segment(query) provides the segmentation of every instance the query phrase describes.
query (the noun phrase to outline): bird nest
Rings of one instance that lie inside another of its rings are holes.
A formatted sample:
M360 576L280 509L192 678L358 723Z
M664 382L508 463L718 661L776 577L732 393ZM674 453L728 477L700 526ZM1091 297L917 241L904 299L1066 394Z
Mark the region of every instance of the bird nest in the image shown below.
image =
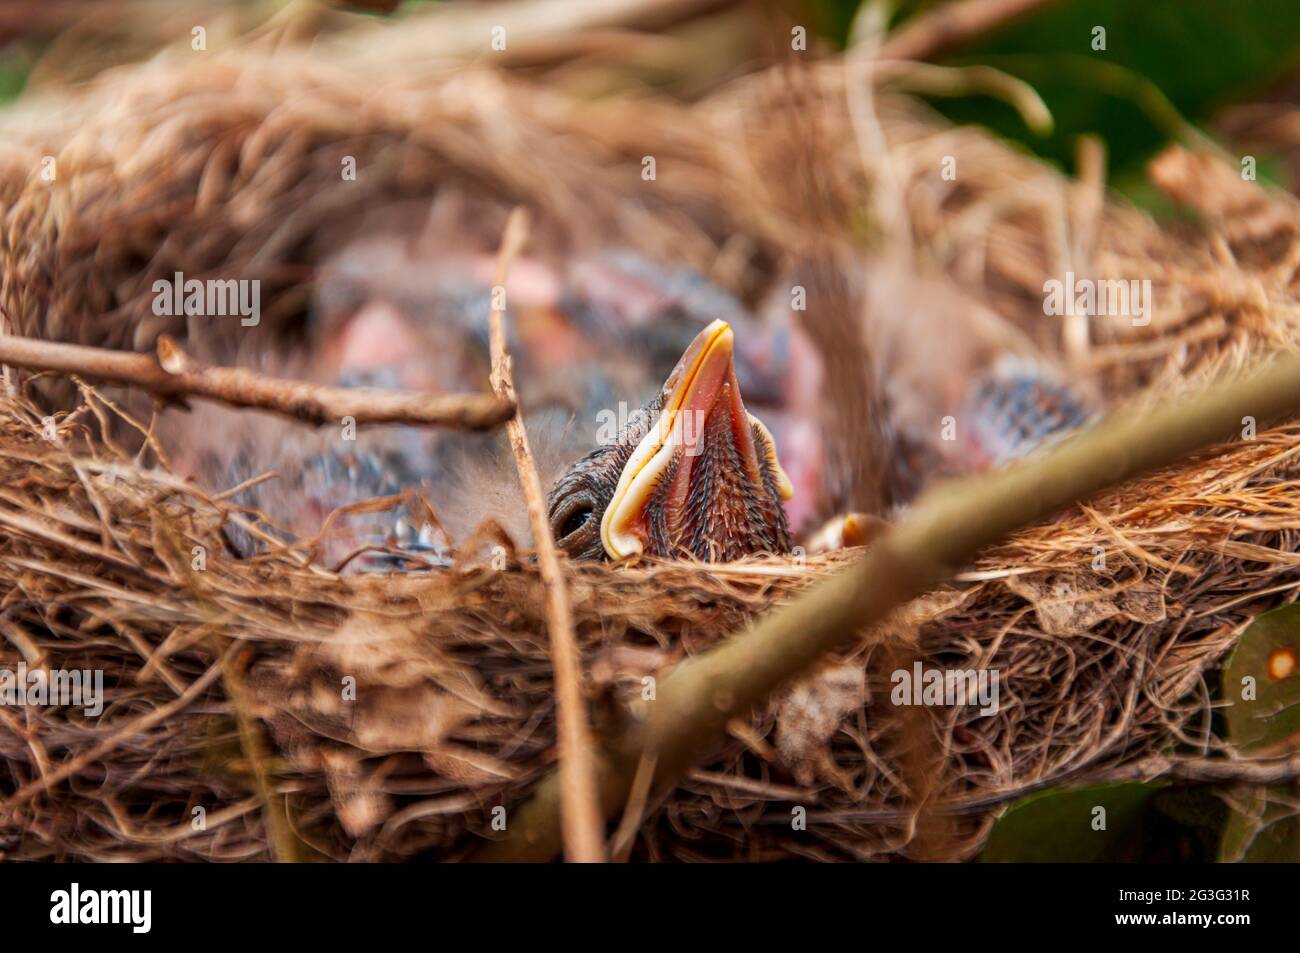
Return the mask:
M1296 231L1292 208L1203 157L1175 149L1152 169L1159 185L1201 207L1203 233L1166 232L1086 179L1072 182L975 130L951 128L908 100L881 95L856 117L843 64L756 75L691 106L651 100L629 109L584 103L483 70L433 76L334 47L328 55L286 48L270 59L255 49L126 68L0 121L0 303L11 332L116 347L148 348L166 331L217 357L229 343L149 310L154 280L172 275L261 277L268 348L293 337L303 321L303 263L317 261L375 205L442 196L475 210L484 232L464 239L491 249L510 206L533 210L538 244L562 250L617 244L697 267L751 301L780 269L816 249L833 256L873 241L845 209L901 209L916 264L1021 344L1075 363L1112 394L1168 390L1171 381L1246 361L1261 345L1294 342ZM10 377L0 407L0 668L103 671L107 703L97 718L76 707L0 707L0 856L25 859L386 859L465 856L555 767L555 700L541 581L528 553L464 542L452 567L418 573L337 575L312 563L309 542L245 560L229 551L223 531L252 518L224 495L176 478L126 393ZM886 623L891 639L853 646L731 727L726 745L648 810L630 852L641 859L843 859L972 855L997 808L1024 791L1097 777L1173 743L1213 750L1208 698L1215 668L1251 618L1297 584L1295 462L1300 428L1285 425L1118 488L1013 537ZM703 651L854 558L852 552L721 565L642 561L630 565L564 564L596 732L614 733L634 699L680 659ZM1042 320L1042 284L1078 254L1100 275L1152 277L1160 303L1149 326L1067 328ZM945 669L994 669L1004 674L1002 705L992 718L967 705L924 710L920 721L890 703L890 674L902 658ZM661 173L656 188L629 190L650 150ZM947 154L962 157L956 184L933 174ZM883 152L871 154L861 123L875 124ZM357 181L339 177L345 157L357 159ZM44 156L54 157L57 178L40 177Z

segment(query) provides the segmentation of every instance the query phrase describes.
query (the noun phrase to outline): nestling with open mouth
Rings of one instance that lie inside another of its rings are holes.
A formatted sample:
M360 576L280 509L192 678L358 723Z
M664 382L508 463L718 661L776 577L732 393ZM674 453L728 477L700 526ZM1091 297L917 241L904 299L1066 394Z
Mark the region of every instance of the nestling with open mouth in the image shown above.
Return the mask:
M783 502L792 496L792 487L777 458L775 443L768 429L745 409L735 373L733 332L727 321L714 320L693 340L655 398L631 419L615 441L592 450L558 480L550 494L549 517L557 545L575 559L619 558L635 554L725 562L758 553L789 553L792 544Z

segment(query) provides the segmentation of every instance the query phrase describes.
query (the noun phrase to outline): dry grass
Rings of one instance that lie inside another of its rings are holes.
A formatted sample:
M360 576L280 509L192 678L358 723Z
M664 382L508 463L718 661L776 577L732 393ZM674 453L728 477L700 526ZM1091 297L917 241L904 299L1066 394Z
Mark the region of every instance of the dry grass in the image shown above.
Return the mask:
M532 564L513 561L503 572L472 551L452 570L420 575L338 577L302 564L302 551L288 550L251 563L226 554L218 527L240 513L155 469L142 469L78 438L76 421L61 425L62 447L50 444L34 408L9 400L0 437L8 478L0 500L4 664L105 670L111 702L99 720L66 709L7 709L0 748L6 763L4 846L8 857L265 858L271 855L247 743L241 743L225 669L242 657L249 710L269 730L268 789L306 852L342 859L454 854L487 829L492 806L512 803L554 761L553 691L539 580ZM925 598L894 623L930 665L994 668L1003 673L1002 711L993 719L959 708L934 724L948 757L942 802L965 816L964 836L975 837L987 807L1047 781L1086 778L1178 739L1200 751L1216 748L1206 720L1207 674L1254 613L1300 584L1294 540L1300 513L1291 491L1298 429L1292 426L1108 495L987 553L958 585ZM636 852L653 857L866 857L905 848L910 800L889 763L899 755L887 675L875 659L850 653L736 730L733 745L654 812ZM615 727L620 699L685 654L699 651L847 558L839 553L797 566L773 560L714 568L675 564L569 567L569 585L600 727ZM792 803L811 811L808 835L788 830ZM1095 545L1108 552L1106 573L1091 571ZM141 723L188 694L190 702L147 725ZM207 831L189 824L195 806L208 811ZM348 676L356 680L356 701L342 700ZM83 761L70 777L55 774L74 757ZM203 547L204 569L194 570L195 546Z
M912 273L941 283L996 343L1054 357L1112 396L1159 392L1295 339L1296 220L1290 205L1254 191L1229 209L1201 208L1205 226L1174 231L971 130L947 127L907 100L880 95L855 127L838 65L755 75L691 107L650 99L634 108L578 102L482 69L435 75L284 50L271 61L255 49L192 59L166 57L109 75L44 109L0 115L0 308L19 333L120 347L147 347L167 331L208 360L293 337L305 319L304 281L371 208L414 200L473 212L482 229L463 243L491 249L510 206L530 207L539 246L561 253L611 243L694 265L753 301L814 254L861 268L904 252ZM472 541L454 568L425 574L339 577L308 563L306 545L245 562L226 553L221 525L254 517L171 476L95 392L42 384L0 405L0 667L103 668L110 702L99 720L59 708L0 708L0 855L28 859L208 859L456 857L488 832L493 807L514 804L554 762L554 699L540 580L527 558L498 570ZM937 809L956 812L942 853L968 856L998 803L1049 781L1082 780L1171 744L1214 752L1207 707L1215 668L1250 618L1300 587L1294 464L1300 428L1277 428L1096 499L987 552L957 583L920 601L891 623L933 665L996 668L1004 674L1002 711L991 719L959 707L926 720L945 754ZM910 744L888 704L890 659L850 652L734 730L730 746L648 814L633 858L877 858L912 853L914 801L899 767ZM717 567L676 564L566 566L568 587L598 732L625 717L619 701L683 655L700 651L848 558L842 555ZM192 277L236 274L263 279L264 340L233 343L151 314L151 282L179 270ZM1042 317L1042 281L1065 272L1153 279L1157 308L1147 328L1097 320L1069 332ZM1222 193L1204 184L1223 172L1213 161L1173 151L1157 180L1191 200ZM872 231L890 201L906 211L907 238ZM658 160L658 187L634 190L648 139ZM55 186L33 174L45 154L58 159ZM858 315L875 328L882 299L868 294ZM956 183L937 175L943 155L960 156ZM51 443L41 420L58 404L60 440ZM790 830L791 806L808 807L808 831ZM861 123L876 124L886 152L872 152ZM357 156L359 181L341 180L340 161ZM1243 207L1262 209L1259 228L1240 228Z

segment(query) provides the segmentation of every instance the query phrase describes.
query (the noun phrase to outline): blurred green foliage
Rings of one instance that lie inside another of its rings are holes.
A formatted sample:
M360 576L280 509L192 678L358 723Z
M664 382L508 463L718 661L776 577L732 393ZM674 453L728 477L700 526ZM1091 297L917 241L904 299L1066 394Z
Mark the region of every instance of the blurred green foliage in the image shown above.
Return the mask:
M1140 186L1142 165L1173 136L1180 118L1200 127L1222 106L1260 95L1300 67L1300 2L1289 0L1061 0L939 59L946 65L986 64L1030 82L1052 111L1057 125L1051 136L1036 138L1007 104L984 97L936 100L934 106L955 122L980 124L1071 170L1078 136L1089 133L1099 135L1108 147L1111 181L1140 202L1149 197ZM811 16L829 39L844 43L859 0L809 0ZM896 9L895 23L940 5L932 0L903 0ZM1094 27L1105 27L1105 51L1092 50ZM1276 171L1262 162L1264 176Z
M986 862L1114 862L1138 860L1137 848L1143 840L1142 833L1155 789L1142 784L1118 784L1060 791L1052 790L1029 796L1013 804L995 825L979 859ZM1097 829L1097 825L1104 822L1104 829Z
M28 69L26 62L20 60L16 57L6 57L0 54L0 102L6 102L15 98L22 92Z
M1012 804L996 823L978 859L982 862L1062 862L1069 863L1194 862L1212 860L1226 809L1208 790L1149 783L1130 782L1065 789L1053 789L1028 796Z

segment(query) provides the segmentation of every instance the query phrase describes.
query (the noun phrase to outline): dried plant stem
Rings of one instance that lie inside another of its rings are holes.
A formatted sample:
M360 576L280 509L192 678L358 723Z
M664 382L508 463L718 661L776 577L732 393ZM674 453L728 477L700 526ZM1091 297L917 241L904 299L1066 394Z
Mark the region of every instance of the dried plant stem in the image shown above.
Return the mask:
M506 426L525 498L545 596L546 617L556 689L561 821L562 836L567 859L577 862L600 862L604 861L604 830L594 774L593 740L583 693L581 663L564 576L549 525L544 491L532 456L521 415L516 411ZM516 404L510 357L506 350L503 310L493 305L489 314L492 389L504 401ZM526 242L528 228L525 213L517 207L509 216L496 265L493 290L503 289L509 264Z
M509 48L502 51L506 62L547 60L548 43L602 30L643 30L675 23L735 4L737 0L604 0L598 3L576 3L571 0L511 0L484 8L475 5L433 10L423 14L420 21L436 25L438 30L387 36L385 44L375 44L370 34L359 31L341 36L334 45L340 56L365 59L381 57L390 60L410 54L408 44L421 43L420 61L481 56L484 36L497 26L504 26L509 32Z
M1234 760L1219 758L1176 758L1161 754L1154 754L1103 773L1097 778L1097 783L1146 780L1156 777L1198 783L1225 783L1274 784L1292 782L1300 778L1300 752L1282 757Z
M270 377L245 368L209 367L197 365L166 337L160 339L159 356L9 336L0 336L0 364L64 373L137 387L164 399L204 398L232 405L272 411L309 424L331 424L350 416L359 424L400 423L443 426L471 430L486 430L500 425L514 413L514 404L488 394L432 395L411 392L341 388Z
M883 59L923 60L992 30L1050 3L1055 0L967 0L967 2L945 4L912 20L888 37L878 55Z
M223 654L222 679L228 701L234 714L243 753L251 768L253 784L262 807L269 840L278 863L298 862L300 858L297 840L294 835L284 806L268 774L266 763L268 757L267 742L260 723L252 712L253 704L242 678L253 653L246 646L236 654L228 651Z
M1018 784L991 793L949 799L935 804L935 811L950 815L983 813L998 806L1047 789L1077 784L1096 785L1130 782L1147 782L1158 778L1192 784L1226 784L1241 783L1255 785L1283 784L1300 780L1300 753L1273 758L1239 759L1199 757L1185 758L1155 753L1136 760L1085 774L1081 773ZM833 812L836 820L852 823L896 823L912 816L912 811L876 809L870 810ZM811 811L808 816L809 821L821 820L823 816Z
M657 759L656 788L667 788L715 750L729 720L748 711L842 643L861 636L864 628L878 622L892 609L934 587L970 561L980 549L1114 483L1169 463L1238 432L1245 415L1262 423L1300 412L1300 355L1275 357L1259 371L1150 412L1115 418L1045 454L1000 473L944 484L923 495L907 518L885 534L859 561L717 648L684 661L662 683L637 738L626 738L605 754L601 776L601 804L608 817L624 805L641 754ZM556 783L551 777L514 816L507 836L481 850L479 859L545 860L559 852Z

